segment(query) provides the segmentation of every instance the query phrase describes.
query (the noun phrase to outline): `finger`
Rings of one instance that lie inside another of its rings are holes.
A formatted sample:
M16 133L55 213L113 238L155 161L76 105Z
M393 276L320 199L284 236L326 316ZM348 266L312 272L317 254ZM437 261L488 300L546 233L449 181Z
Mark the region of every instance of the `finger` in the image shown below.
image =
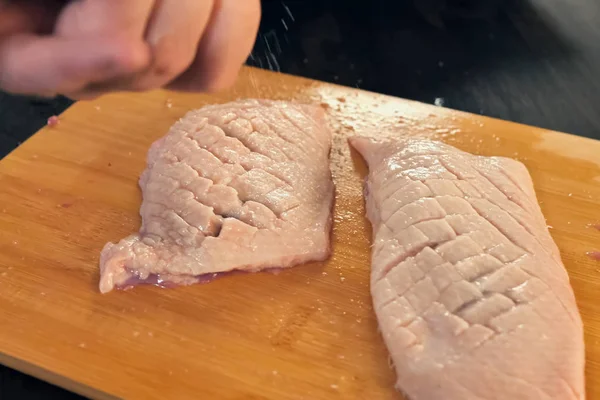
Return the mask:
M261 11L259 0L216 0L211 19L200 44L195 60L189 69L168 86L170 89L190 91L215 91L223 89L231 85L235 82L240 68L250 54L256 38L260 21Z
M82 36L95 36L99 34L119 34L134 39L142 39L156 0L87 0L71 2L62 12L56 26L56 34L67 37Z
M123 77L90 85L78 93L71 94L71 96L78 98L97 95L116 90L144 91L164 86L186 70L194 60L202 34L209 20L212 11L213 1L183 0L162 0L154 11L149 23L146 34L146 39L152 50L152 62L150 68L141 72L137 76Z
M186 70L194 60L200 40L211 15L214 0L201 1L195 0L164 0L159 2L157 7L154 11L146 32L146 39L152 50L152 64L149 70L134 79L132 86L135 90L147 90L164 86Z
M76 92L90 83L137 72L149 65L149 49L143 41L135 42L118 38L83 39L79 38L71 39L55 37L44 37L24 34L12 36L0 42L0 87L9 92L24 94Z
M75 4L64 12L58 25L60 34L66 36L79 32L85 35L95 35L108 32L119 31L136 38L145 36L152 48L153 61L150 67L136 75L123 76L101 82L95 82L79 91L68 94L71 98L95 97L104 93L117 90L144 90L163 85L187 68L192 61L200 36L209 18L212 1L184 0L164 0L160 1L134 0L123 2L119 0L92 0ZM93 19L93 23L87 23L89 19ZM156 4L156 10L151 10Z
M55 32L59 35L65 37L96 37L100 35L112 35L116 33L132 40L143 40L147 25L156 0L87 0L89 1L73 2L64 9L57 23ZM146 67L141 69L118 76L111 76L105 79L95 79L75 88L71 87L68 92L61 93L74 100L91 100L111 91L129 89L134 76L138 73L149 68L150 63L149 52Z

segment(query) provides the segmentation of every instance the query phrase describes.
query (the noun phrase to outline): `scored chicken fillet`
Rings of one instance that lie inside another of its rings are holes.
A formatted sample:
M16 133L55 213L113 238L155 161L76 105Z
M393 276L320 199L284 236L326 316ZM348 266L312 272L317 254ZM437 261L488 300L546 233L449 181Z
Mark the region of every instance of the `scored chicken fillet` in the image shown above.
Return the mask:
M321 108L284 102L259 100L245 100L226 104L209 106L190 112L174 125L167 135L153 144L148 153L147 168L140 177L143 200L141 207L142 226L139 233L131 235L116 244L108 243L102 251L100 261L100 291L106 293L117 287L127 287L137 283L172 284L189 284L202 281L217 274L236 270L249 271L290 267L304 262L325 260L330 254L331 215L334 190L329 164L329 156L332 137Z
M570 283L558 249L549 233L537 200L529 173L522 163L507 158L475 156L441 143L424 140L387 140L379 142L371 138L351 138L351 144L365 159L370 170L365 187L367 214L374 232L372 255L371 293L381 332L394 364L397 376L397 386L410 400L529 399L581 400L585 398L584 381L584 350L582 322Z

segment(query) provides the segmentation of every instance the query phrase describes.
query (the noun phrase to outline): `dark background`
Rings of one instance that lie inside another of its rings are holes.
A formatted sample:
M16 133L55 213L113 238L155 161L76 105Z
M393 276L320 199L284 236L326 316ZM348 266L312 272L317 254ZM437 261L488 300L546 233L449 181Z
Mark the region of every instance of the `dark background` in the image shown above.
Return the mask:
M600 139L600 9L600 0L288 0L263 0L263 21L259 38L249 64L270 69L429 103L441 102L446 107L589 137ZM48 117L61 112L72 103L67 99L39 100L0 93L0 152L3 157L45 124ZM0 366L0 399L80 399L74 395Z

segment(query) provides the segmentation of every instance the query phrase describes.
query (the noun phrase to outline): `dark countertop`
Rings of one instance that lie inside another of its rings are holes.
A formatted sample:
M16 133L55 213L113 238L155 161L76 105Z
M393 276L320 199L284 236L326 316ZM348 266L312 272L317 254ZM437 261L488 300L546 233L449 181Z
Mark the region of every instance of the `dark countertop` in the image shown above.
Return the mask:
M594 0L449 0L263 0L263 21L259 39L248 64L433 104L438 99L446 107L594 138L600 139L600 80L596 78L600 70L600 2ZM72 103L66 98L43 100L11 96L0 92L0 154L4 156L45 124L48 117L61 112ZM0 366L0 399L75 399L79 397Z

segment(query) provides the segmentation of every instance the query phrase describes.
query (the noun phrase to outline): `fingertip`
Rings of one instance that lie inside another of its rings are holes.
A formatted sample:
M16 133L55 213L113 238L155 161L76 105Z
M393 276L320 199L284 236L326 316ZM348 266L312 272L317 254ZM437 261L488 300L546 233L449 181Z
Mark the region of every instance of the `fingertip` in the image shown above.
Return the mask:
M217 76L205 82L204 87L202 90L208 93L213 93L220 92L224 90L228 89L235 85L238 77L240 68L221 75L217 75Z
M231 70L226 73L213 72L210 68L198 68L203 72L192 75L187 73L177 79L167 86L167 89L178 91L193 92L216 93L229 89L236 83L241 66L236 70Z
M143 41L133 41L122 38L80 39L68 39L56 37L38 37L31 35L15 35L0 45L0 85L7 91L26 94L49 92L71 93L80 91L90 84L133 74L147 67L150 63L150 51Z
M146 42L139 40L115 39L110 45L111 49L108 50L107 54L113 64L119 75L125 75L137 73L147 68L151 65L151 50Z
M261 12L260 2L256 0L248 0L241 5L238 0L220 0L220 7L216 8L209 25L199 46L195 61L189 69L169 85L169 87L178 90L212 92L218 92L226 89L235 84L241 67L247 59L253 47L260 22Z
M77 75L82 73L91 77L89 83L117 78L117 77L131 75L140 72L149 66L151 61L150 50L146 44L142 41L131 40L122 38L105 38L100 40L85 42L79 44L80 49L79 53L83 56L78 60L73 59L72 62L65 63L65 68L74 70L65 72L69 75ZM94 50L84 50L88 47Z
M124 38L106 38L97 41L81 44L81 52L85 46L92 46L96 49L77 61L73 60L63 65L66 69L63 74L67 81L71 81L75 84L61 85L61 88L69 93L77 93L76 100L90 100L98 97L97 91L93 90L91 95L87 89L103 82L117 80L133 75L149 67L151 60L150 50L146 43L140 40L131 40Z

